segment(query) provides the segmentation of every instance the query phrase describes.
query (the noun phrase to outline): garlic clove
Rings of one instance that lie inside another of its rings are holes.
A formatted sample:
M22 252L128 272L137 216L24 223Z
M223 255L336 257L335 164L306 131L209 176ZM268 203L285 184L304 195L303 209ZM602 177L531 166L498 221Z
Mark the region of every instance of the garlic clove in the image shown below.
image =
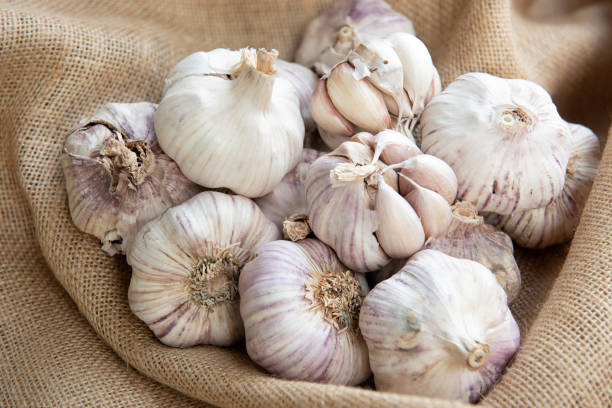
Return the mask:
M421 151L411 139L400 133L392 130L385 130L375 135L375 151L374 156L375 160L379 159L388 165L396 164L418 155L422 155Z
M458 198L472 202L481 211L509 214L515 211L544 207L561 193L570 152L570 133L566 124L560 117L548 93L540 85L521 79L505 79L482 73L469 73L459 77L429 103L421 118L423 151L441 158L453 168L459 181Z
M395 191L384 182L382 176L379 176L378 183L378 191L376 197L376 210L379 216L379 224L376 232L376 236L381 246L387 255L392 258L404 258L409 256L421 249L425 241L425 237L424 226L413 208Z
M424 247L443 252L453 257L469 259L480 263L489 269L494 275L506 293L509 305L517 298L521 284L521 275L513 254L513 246L511 238L505 233L484 222L483 217L478 215L477 208L468 202L457 202L452 208L452 218L446 234L429 240Z
M570 240L578 224L581 212L585 203L598 167L601 156L599 141L596 135L589 129L583 126L574 124L568 124L571 132L572 148L566 171L565 182L561 195L544 207L530 210L516 211L509 215L486 214L487 221L507 232L520 246L531 248L542 248L568 241Z
M389 112L397 118L400 114L400 108L401 110L401 118L410 120L413 119L412 110L412 105L406 92L403 89L394 96L396 97L383 93L382 95L386 106Z
M450 166L443 161L434 156L427 154L421 154L410 158L401 163L401 173L413 180L421 186L437 193L444 197L449 204L453 203L457 194L457 190L458 182L454 172ZM404 178L400 177L400 194L405 195L410 191L411 186Z
M371 132L377 132L391 127L391 121L381 94L374 86L364 79L358 80L353 76L354 70L348 63L343 63L334 68L327 79L327 89L329 97L337 110L348 120L364 130Z
M412 257L402 270L373 288L363 301L359 322L361 331L368 346L370 363L377 389L383 391L476 402L500 376L504 367L518 348L520 340L519 329L506 303L506 295L489 270L479 263L464 259L454 258L437 251L423 250Z
M424 43L415 36L411 34L403 32L397 32L388 36L387 40L392 46L400 60L403 68L403 85L412 103L412 115L419 116L422 112L425 106L425 102L430 92L431 85L435 80L437 73L428 50Z
M262 246L257 252L257 257L245 266L240 277L240 310L245 326L247 352L251 359L271 373L284 378L325 383L354 385L363 382L370 374L366 345L358 328L359 310L363 297L367 291L363 277L359 278L343 266L330 248L317 240L308 239L295 243L284 241L275 241Z
M72 219L77 228L102 240L102 249L112 256L117 253L124 253L139 228L169 208L182 202L200 192L201 188L187 179L172 160L162 152L152 125L153 118L157 105L146 102L125 104L110 103L103 106L85 123L75 130L66 138L61 161L66 183L68 202Z
M182 204L170 209L140 229L127 254L127 259L133 271L128 294L130 308L136 316L143 320L163 343L175 347L189 347L197 344L230 345L240 340L244 334L239 312L238 278L242 267L253 257L253 251L264 243L281 238L278 229L266 218L252 201L244 197L208 191L201 193Z
M400 173L400 179L404 179L412 186L412 190L407 193L404 198L412 207L417 213L425 233L426 238L433 238L443 236L447 231L451 221L452 215L451 207L443 197L435 192L420 186Z
M347 138L354 134L354 126L340 114L334 106L327 92L326 79L322 79L317 84L312 95L310 105L310 110L317 125L325 134L330 134L336 136L338 140L346 141ZM324 138L324 140L332 149L338 147L342 142L330 144Z

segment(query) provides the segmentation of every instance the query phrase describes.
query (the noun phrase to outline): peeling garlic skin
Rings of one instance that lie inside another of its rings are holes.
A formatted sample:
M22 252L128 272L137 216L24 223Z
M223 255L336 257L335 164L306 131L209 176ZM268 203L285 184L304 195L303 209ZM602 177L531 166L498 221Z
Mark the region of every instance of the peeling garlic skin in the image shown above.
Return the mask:
M561 193L571 149L570 132L565 122L559 115L548 93L540 86L532 82L520 79L505 79L482 73L469 73L459 77L427 105L421 119L422 131L422 151L440 158L450 165L456 174L459 183L458 198L475 204L479 210L504 214L519 210L538 208L548 204Z
M128 293L129 305L132 312L148 326L163 344L175 347L188 347L199 344L226 346L233 344L244 337L244 331L239 312L238 278L244 265L253 258L254 251L263 244L281 238L278 229L266 218L252 201L244 197L209 191L201 193L182 204L172 208L140 229L127 254L127 261L132 267L132 276Z
M506 303L506 295L489 270L477 262L454 258L437 251L423 250L412 257L402 270L373 288L364 301L360 315L360 328L368 346L370 362L377 390L476 402L500 376L505 366L519 346L519 329Z
M366 346L358 328L359 310L363 297L368 292L363 277L348 271L339 261L331 249L318 240L306 239L299 242L275 241L262 246L257 252L257 257L245 266L240 277L239 286L241 299L240 310L245 326L247 352L250 358L268 371L283 378L337 384L357 385L368 378L370 373Z
M487 221L505 231L521 246L531 248L543 248L568 241L571 239L578 224L581 213L586 201L593 181L596 175L601 156L600 144L596 135L589 129L583 126L569 123L572 136L572 151L567 168L564 187L561 195L544 207L536 209L523 211L516 211L509 215L500 215L492 213L485 213Z
M146 102L127 104L112 103L105 105L86 123L66 137L61 161L65 177L70 211L73 221L80 230L95 236L102 241L104 250L110 255L125 253L137 229L169 208L182 202L200 192L202 188L188 180L180 171L178 167L159 147L153 125L153 116L157 105Z
M274 223L281 229L283 228L283 222L288 217L295 214L302 214L308 212L304 185L308 170L313 162L324 153L308 148L304 148L301 160L295 168L286 175L273 191L255 201L266 217Z

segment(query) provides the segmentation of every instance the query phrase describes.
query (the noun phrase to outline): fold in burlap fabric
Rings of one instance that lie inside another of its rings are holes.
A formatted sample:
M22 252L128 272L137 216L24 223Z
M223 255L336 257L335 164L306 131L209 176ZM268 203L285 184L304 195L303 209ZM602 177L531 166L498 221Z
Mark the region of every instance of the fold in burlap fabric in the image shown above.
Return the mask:
M290 60L307 22L322 11L330 1L103 1L1 2L0 85L0 258L2 274L0 281L0 406L184 406L212 404L220 406L387 406L442 407L463 405L440 400L382 393L359 388L284 381L273 378L250 362L241 346L230 349L201 346L183 350L163 346L129 310L127 298L130 270L123 257L108 258L97 240L78 231L71 222L59 159L63 141L71 128L106 102L159 101L163 76L174 63L191 52L219 47L263 46L279 48L282 57ZM513 310L522 331L522 345L515 361L481 404L492 406L609 406L612 371L612 147L609 143L573 243L540 251L516 250L523 277L523 288ZM612 108L612 8L611 4L565 0L539 2L498 0L393 1L392 5L413 20L417 33L428 45L445 84L466 71L485 71L499 76L528 78L542 84L552 95L565 119L593 127L605 145Z

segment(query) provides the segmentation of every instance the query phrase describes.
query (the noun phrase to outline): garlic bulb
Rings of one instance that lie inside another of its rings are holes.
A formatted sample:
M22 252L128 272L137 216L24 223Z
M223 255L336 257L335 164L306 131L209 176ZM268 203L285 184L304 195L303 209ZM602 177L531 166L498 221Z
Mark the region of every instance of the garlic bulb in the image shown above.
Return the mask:
M544 207L536 209L521 211L516 211L509 215L487 214L487 221L497 226L506 232L521 246L532 248L542 248L567 241L571 239L576 228L598 167L601 156L599 141L596 135L589 129L583 126L575 124L568 124L571 132L571 153L565 175L565 183L561 195Z
M385 144L388 139L379 135L362 134L317 160L310 167L306 180L306 198L308 205L309 224L316 236L335 250L340 260L351 269L360 272L375 271L387 264L391 258L405 258L420 250L427 238L444 234L449 224L451 212L448 201L437 193L421 187L421 180L435 179L436 168L424 177L411 179L415 191L403 198L398 192L398 175L394 169L401 169L409 160L388 166L376 159L391 145ZM411 155L412 146L406 145L406 151L402 153L401 145L395 145L398 156Z
M253 258L255 250L264 243L278 239L280 235L278 229L261 212L254 202L244 197L209 191L201 193L182 204L172 208L140 229L127 255L127 259L133 270L128 296L130 308L135 315L147 324L156 336L165 344L176 347L187 347L199 344L230 345L242 339L244 334L239 312L238 278L243 266Z
M452 208L452 218L446 234L429 240L426 244L425 248L437 250L454 257L469 259L480 263L490 270L506 293L508 299L508 303L512 303L518 295L521 283L521 275L513 254L512 240L507 234L484 222L483 217L478 215L476 208L468 202L457 202Z
M414 29L411 21L402 14L392 10L390 6L383 0L336 0L326 12L311 21L308 26L302 41L296 53L296 61L307 67L316 67L322 53L335 55L342 60L350 50L356 48L362 40L373 37L379 37L396 32L405 32L414 34Z
M367 39L347 55L347 62L339 61L319 83L311 99L310 110L325 143L334 148L354 134L357 129L375 133L392 128L405 134L412 140L411 130L418 121L426 103L441 90L439 76L426 47L419 39L409 33L395 33L383 38Z
M519 347L519 329L506 303L506 295L489 270L479 263L464 259L454 258L437 251L423 250L412 257L401 271L376 286L367 296L362 305L359 322L362 333L368 346L370 362L377 390L475 402L486 392L487 388L499 378L504 367Z
M202 189L184 177L175 163L160 150L152 123L156 105L148 102L135 103L110 103L103 106L87 122L76 129L66 138L61 160L65 178L71 217L77 228L102 240L102 248L110 255L124 253L138 228L170 207L181 203L199 192Z
M421 118L422 130L422 150L426 153L439 157L452 167L459 183L458 198L475 204L479 210L505 214L518 210L538 208L546 205L561 193L571 148L569 129L557 112L549 94L540 86L532 82L520 79L505 79L482 73L469 73L459 77L428 104Z
M241 299L240 312L244 322L247 352L251 359L270 372L284 378L338 384L356 385L370 376L367 349L358 327L359 311L363 297L367 292L367 283L345 268L338 260L332 250L318 240L306 239L299 242L275 241L264 245L257 252L257 257L245 266L240 277L239 286Z
M268 194L297 163L301 155L304 136L304 123L300 114L298 95L290 83L276 74L275 64L278 53L274 51L242 49L240 63L227 68L229 58L221 59L222 74L181 76L172 70L163 97L154 118L156 131L163 150L174 159L188 178L201 185L212 188L224 187L244 196L257 197ZM215 61L209 56L208 64L212 66Z
M256 204L260 207L265 216L283 230L285 235L293 240L304 239L310 232L307 222L307 213L308 212L304 185L307 173L310 166L323 153L304 147L301 160L295 168L285 176L279 184L268 194L255 200ZM303 215L306 219L303 220L299 215ZM293 217L292 221L287 219Z

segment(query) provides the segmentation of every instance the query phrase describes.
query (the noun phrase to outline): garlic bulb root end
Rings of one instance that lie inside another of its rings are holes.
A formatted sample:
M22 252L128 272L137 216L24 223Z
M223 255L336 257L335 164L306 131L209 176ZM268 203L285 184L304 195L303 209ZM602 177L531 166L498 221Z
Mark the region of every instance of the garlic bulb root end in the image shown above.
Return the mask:
M311 232L310 227L308 223L308 214L294 214L289 216L283 221L282 228L284 237L294 242L305 239Z

